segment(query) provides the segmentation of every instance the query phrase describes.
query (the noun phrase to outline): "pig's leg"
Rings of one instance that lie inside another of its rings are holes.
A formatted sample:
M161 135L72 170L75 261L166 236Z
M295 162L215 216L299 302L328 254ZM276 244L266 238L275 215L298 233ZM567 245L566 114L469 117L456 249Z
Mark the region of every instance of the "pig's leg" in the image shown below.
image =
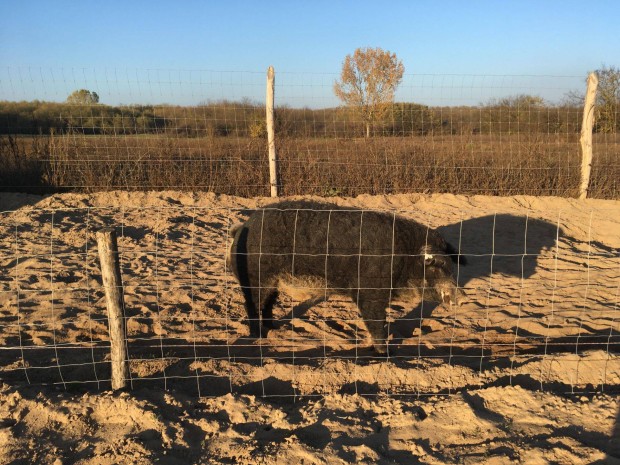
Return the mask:
M277 289L267 289L262 292L267 292L263 300L262 307L262 322L264 327L268 329L275 329L276 326L273 320L273 308L277 300L278 294Z
M261 333L260 328L260 323L259 314L257 310L256 301L256 297L251 287L242 287L242 291L244 296L244 303L248 319L248 323L251 337L259 338Z
M248 227L242 227L238 234L236 248L234 256L234 266L236 270L236 274L239 280L244 298L244 304L247 314L250 337L258 338L261 334L261 330L260 319L257 305L260 303L260 299L259 288L251 277L253 275L248 271L255 269L256 265L254 261L250 262L249 260L251 256L248 252L247 242L248 232Z
M273 321L273 307L277 299L278 295L277 289L271 288L264 288L260 289L256 288L243 288L245 300L245 306L248 317L251 337L259 338L265 336L267 332L265 329L274 329L275 325ZM260 316L257 308L256 302L260 302L261 311ZM262 327L261 324L261 315L262 317Z
M357 301L361 314L372 337L375 350L380 354L387 354L387 343L388 337L386 319L386 310L389 304L389 296L384 293L371 290L373 291L361 291L357 297Z

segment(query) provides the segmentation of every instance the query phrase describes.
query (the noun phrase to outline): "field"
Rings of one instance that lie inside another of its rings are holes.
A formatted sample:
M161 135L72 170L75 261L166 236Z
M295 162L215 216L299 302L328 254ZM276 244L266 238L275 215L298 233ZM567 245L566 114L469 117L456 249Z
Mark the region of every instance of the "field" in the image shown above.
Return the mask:
M355 196L361 194L438 193L498 195L547 195L574 197L578 194L581 164L578 133L513 133L473 134L469 133L452 135L436 134L401 137L376 137L368 140L326 133L324 137L277 137L277 149L283 195ZM265 139L242 136L210 137L189 137L168 135L84 135L0 137L0 184L5 191L44 192L122 190L206 190L217 193L250 197L270 194ZM590 192L592 198L617 199L620 195L620 140L617 134L596 134L594 138L594 154Z
M595 199L583 201L553 197L465 195L416 193L333 198L337 204L396 212L438 229L469 258L470 265L458 268L458 280L469 300L458 309L424 302L393 302L389 312L392 357L379 357L371 350L368 335L352 302L336 297L312 306L283 297L274 310L282 325L259 342L247 337L241 293L224 264L229 226L272 200L211 193L124 191L48 195L0 194L0 327L0 463L20 464L211 463L487 463L580 464L620 462L620 338L619 297L620 201ZM107 322L94 235L99 227L112 225L118 229L126 302L131 391L111 394ZM369 179L361 169L344 183L321 181L320 188L349 189ZM237 188L261 177L255 170L239 168ZM524 185L532 185L536 171L521 170ZM388 190L386 171L377 178L377 191ZM353 140L342 142L342 161L355 144ZM460 139L434 140L435 151ZM475 163L481 161L482 138L476 140ZM195 140L180 146L190 154ZM302 177L299 187L315 181ZM224 171L210 179L227 179Z

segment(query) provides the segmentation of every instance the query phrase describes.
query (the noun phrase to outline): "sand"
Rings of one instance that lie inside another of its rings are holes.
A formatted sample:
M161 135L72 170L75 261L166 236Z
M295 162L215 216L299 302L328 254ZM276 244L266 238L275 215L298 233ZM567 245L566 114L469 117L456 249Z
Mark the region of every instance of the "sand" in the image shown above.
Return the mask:
M46 197L1 193L0 199L0 463L99 464L132 463L534 463L620 463L620 202L519 196L505 197L434 195L361 196L353 199L333 198L334 203L398 213L437 228L469 258L469 265L457 270L459 284L468 296L467 304L452 308L426 302L394 302L388 313L392 353L389 359L376 356L353 302L338 296L312 306L282 295L273 311L281 326L259 341L248 338L241 292L226 266L227 228L272 199L247 199L203 193L117 191L97 194L63 194ZM110 393L109 345L106 313L94 233L102 226L117 227L125 294L131 381L129 392Z

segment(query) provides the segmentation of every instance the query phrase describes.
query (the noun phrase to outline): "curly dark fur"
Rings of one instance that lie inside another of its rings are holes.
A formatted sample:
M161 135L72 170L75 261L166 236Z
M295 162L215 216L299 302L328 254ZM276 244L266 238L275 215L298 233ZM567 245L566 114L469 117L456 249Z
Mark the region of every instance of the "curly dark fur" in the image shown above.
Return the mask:
M455 288L451 275L452 261L464 264L464 258L433 229L391 213L376 212L312 201L283 201L255 211L244 224L233 231L234 241L231 250L233 258L231 265L243 292L252 335L261 336L263 330L259 322L259 308L265 328L273 328L272 309L278 294L278 278L284 274L322 278L327 286L326 293L348 295L357 304L377 347L386 343L385 324L386 310L391 299L412 286L411 282L423 283L428 297L446 300L443 290L449 280ZM436 281L442 283L441 295L433 290Z

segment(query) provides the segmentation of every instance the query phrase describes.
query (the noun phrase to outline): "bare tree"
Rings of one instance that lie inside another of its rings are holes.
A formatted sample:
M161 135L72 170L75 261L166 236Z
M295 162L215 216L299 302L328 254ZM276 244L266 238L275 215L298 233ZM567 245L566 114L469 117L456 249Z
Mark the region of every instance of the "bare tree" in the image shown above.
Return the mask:
M401 81L404 73L404 66L394 53L377 48L357 48L353 55L347 55L343 63L340 81L334 82L334 91L337 97L350 106L357 108L366 126L366 137L370 137L371 127L373 123L382 117L393 101L396 88Z

